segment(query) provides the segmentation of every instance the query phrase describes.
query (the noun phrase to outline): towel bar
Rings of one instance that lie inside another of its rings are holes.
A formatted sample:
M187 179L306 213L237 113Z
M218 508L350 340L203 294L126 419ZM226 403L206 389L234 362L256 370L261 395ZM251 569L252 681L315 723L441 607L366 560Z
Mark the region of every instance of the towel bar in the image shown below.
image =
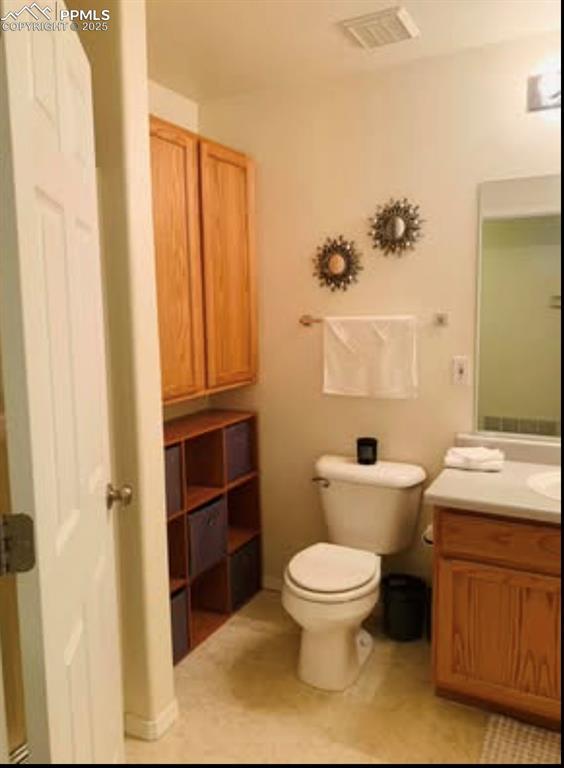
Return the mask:
M447 312L438 312L433 315L433 324L438 327L448 327L450 318ZM317 317L308 314L304 314L299 319L299 323L306 327L310 327L315 324L319 324L323 322L323 318Z
M302 315L299 319L299 323L304 326L309 327L315 324L322 323L322 318L314 317L310 315Z

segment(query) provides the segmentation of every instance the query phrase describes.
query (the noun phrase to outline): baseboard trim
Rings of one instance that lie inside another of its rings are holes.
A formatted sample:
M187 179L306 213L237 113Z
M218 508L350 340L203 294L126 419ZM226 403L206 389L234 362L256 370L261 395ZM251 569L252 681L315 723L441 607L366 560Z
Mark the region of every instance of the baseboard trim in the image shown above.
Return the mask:
M163 710L154 720L148 720L130 713L125 713L125 731L127 735L145 741L155 741L161 738L168 730L176 720L179 713L178 703L175 698L164 711Z
M282 578L265 575L263 577L263 588L266 590L270 590L280 592L282 591L283 583Z

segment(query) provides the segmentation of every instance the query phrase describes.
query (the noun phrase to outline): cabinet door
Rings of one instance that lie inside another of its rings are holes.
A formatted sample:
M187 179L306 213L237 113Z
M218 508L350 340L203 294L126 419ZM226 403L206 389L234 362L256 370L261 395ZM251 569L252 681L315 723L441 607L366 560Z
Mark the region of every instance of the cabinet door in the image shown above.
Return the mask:
M251 161L243 155L207 141L201 141L201 186L207 354L207 381L209 389L219 389L234 385L253 382L256 377L257 360L256 297L255 281L253 200L254 196L254 173Z
M181 401L205 390L202 286L199 223L198 138L188 132L152 117L151 122L151 156L157 291L163 400L167 402Z
M463 694L468 697L497 705L506 711L534 715L547 721L558 722L560 715L560 581L557 577L531 574L525 572L461 561L440 558L437 563L434 642L436 684L440 690Z

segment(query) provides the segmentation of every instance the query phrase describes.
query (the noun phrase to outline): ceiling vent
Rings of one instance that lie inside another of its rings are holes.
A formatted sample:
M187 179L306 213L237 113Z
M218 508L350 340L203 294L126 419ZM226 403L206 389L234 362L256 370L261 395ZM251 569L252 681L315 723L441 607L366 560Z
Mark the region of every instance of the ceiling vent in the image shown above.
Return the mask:
M347 20L340 23L344 30L361 46L366 49L373 49L398 42L419 37L421 32L405 8L397 6L374 13Z

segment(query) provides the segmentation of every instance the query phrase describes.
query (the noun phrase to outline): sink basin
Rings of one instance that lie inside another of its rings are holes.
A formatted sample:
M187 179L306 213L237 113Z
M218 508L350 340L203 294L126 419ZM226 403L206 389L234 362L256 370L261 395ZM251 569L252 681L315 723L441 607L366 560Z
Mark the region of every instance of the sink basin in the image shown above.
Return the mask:
M528 478L527 483L530 488L536 492L546 497L559 501L561 501L561 471L548 471L534 474Z

